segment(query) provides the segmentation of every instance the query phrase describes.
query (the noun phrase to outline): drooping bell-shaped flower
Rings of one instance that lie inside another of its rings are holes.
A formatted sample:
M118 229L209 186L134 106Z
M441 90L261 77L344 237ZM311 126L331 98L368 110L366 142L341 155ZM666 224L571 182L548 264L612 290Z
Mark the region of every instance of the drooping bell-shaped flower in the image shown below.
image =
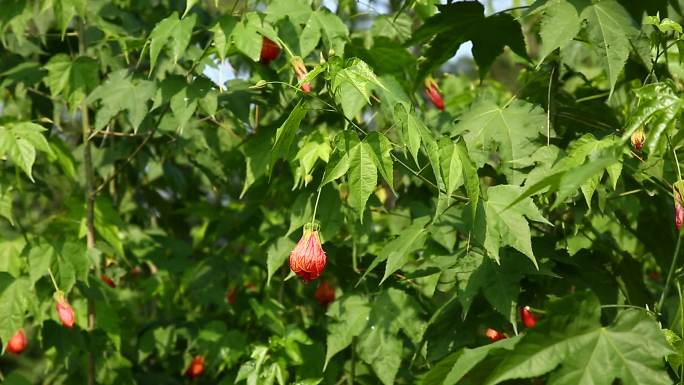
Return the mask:
M635 151L641 151L642 148L646 138L644 132L642 128L638 128L631 136L631 143Z
M485 336L490 340L493 342L499 341L500 340L508 338L505 334L498 331L492 328L488 328L485 332Z
M681 228L684 221L684 201L682 192L684 191L684 180L680 180L673 185L674 208L675 218L675 226L678 232Z
M316 290L315 295L316 300L323 306L326 307L335 300L335 290L329 285L327 281L321 282Z
M263 37L261 50L260 57L260 62L266 65L270 63L271 61L276 59L279 55L281 51L280 46L276 43L267 37Z
M195 378L201 376L204 371L204 367L205 361L203 356L197 355L193 359L190 365L187 369L185 373L187 377L191 378Z
M56 302L56 309L60 320L63 326L68 328L72 328L75 322L75 315L73 310L69 303L66 299L61 291L55 292L54 298Z
M445 105L443 99L438 86L435 80L429 75L424 82L425 91L426 95L430 100L436 108L443 112Z
M308 75L308 71L303 61L300 57L294 57L291 62L293 66L297 78L300 82ZM311 93L311 87L310 83L301 83L301 90L306 93Z
M27 339L23 329L19 329L13 336L9 341L7 345L7 351L14 354L19 354L26 348L27 344Z
M306 282L318 278L325 268L327 261L326 255L321 245L316 225L306 224L304 230L303 235L295 247L290 254L289 261L290 269L299 276Z
M531 311L529 306L525 306L520 309L521 318L524 324L527 328L532 328L536 326L537 321L535 316Z

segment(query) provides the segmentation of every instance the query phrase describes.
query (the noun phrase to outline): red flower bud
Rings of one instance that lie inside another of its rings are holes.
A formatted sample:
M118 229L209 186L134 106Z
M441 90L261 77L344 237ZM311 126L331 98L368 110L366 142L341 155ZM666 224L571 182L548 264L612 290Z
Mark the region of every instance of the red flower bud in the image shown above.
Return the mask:
M260 58L260 62L266 65L270 63L271 61L276 59L279 55L281 51L280 47L274 42L267 37L263 37Z
M190 365L187 369L185 375L190 378L195 378L201 376L204 371L204 357L197 355L193 359Z
M680 230L684 221L684 202L681 194L677 185L679 182L675 183L673 196L674 196L675 220L675 226L677 231L681 231Z
M308 74L306 67L301 58L297 57L292 59L292 64L296 74L297 79L301 82ZM311 93L311 87L310 83L302 83L301 86L301 90L306 93Z
M232 305L234 304L235 300L235 289L230 289L226 294L226 298L229 304Z
M532 328L536 326L537 321L534 315L531 311L529 307L530 306L526 306L522 308L521 308L520 312L522 320L524 324L527 328Z
M75 322L75 317L74 312L72 308L61 292L55 293L56 305L56 309L58 313L60 320L64 326L68 328L72 328Z
M500 340L508 338L505 334L491 328L488 328L485 333L485 336L493 342L499 341Z
M308 228L308 224L304 230L303 235L291 253L289 259L290 269L299 276L306 282L318 278L325 268L327 261L326 254L322 248L317 230Z
M326 307L335 300L335 290L329 285L327 281L321 282L316 290L315 295L316 300L323 306Z
M424 82L425 90L426 95L437 109L443 111L445 107L444 101L443 100L438 86L435 80L431 77L427 77Z
M19 329L13 336L8 343L7 347L7 351L14 354L20 354L24 350L27 345L27 339L23 329Z
M644 131L640 128L639 127L631 136L631 143L633 147L636 151L641 151L642 148L646 138L645 137Z
M101 274L100 277L101 281L103 282L112 288L116 288L116 285L114 281L109 277L105 274Z

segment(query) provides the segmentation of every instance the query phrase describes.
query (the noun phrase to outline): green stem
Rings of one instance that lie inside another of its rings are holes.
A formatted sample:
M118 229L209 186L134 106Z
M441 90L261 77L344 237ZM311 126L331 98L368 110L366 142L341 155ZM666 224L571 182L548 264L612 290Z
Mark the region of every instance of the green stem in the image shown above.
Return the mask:
M675 269L678 258L681 241L681 234L682 233L678 232L677 237L677 241L674 253L672 258L672 262L670 267L668 273L663 291L660 298L658 302L657 310L660 312L666 297L672 277L673 273Z
M316 214L322 189L323 188L319 187L318 190L314 208L311 222L312 226L313 227L315 223Z
M54 289L58 292L61 290L59 289L54 276L50 268L48 268L48 272L54 287L56 288Z

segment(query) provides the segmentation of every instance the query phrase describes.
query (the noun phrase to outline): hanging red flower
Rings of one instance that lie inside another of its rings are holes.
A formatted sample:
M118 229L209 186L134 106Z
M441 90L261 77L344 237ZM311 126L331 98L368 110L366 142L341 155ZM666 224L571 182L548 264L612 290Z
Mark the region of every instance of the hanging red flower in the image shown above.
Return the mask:
M327 262L327 258L320 241L318 232L315 226L307 225L300 240L290 254L289 261L290 269L299 276L306 282L318 278L325 268Z

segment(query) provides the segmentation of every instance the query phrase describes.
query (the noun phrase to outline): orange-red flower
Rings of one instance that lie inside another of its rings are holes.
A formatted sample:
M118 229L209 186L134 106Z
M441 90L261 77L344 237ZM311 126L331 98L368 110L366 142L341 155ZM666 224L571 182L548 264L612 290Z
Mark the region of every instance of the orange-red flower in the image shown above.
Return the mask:
M308 71L304 63L300 57L294 57L291 62L293 66L297 78L300 82L308 75ZM311 93L311 87L310 83L302 83L301 86L301 90L306 93Z
M335 300L335 290L329 285L327 281L321 282L316 290L315 295L316 300L323 306L327 307L329 304Z
M235 289L232 288L228 290L226 294L226 298L229 304L232 305L234 304L235 300Z
M75 316L74 312L72 308L64 296L62 292L58 292L54 295L56 302L56 309L60 320L63 326L68 328L72 328L75 322Z
M636 151L640 151L642 148L645 141L645 135L643 129L639 128L631 135L631 143L633 147Z
M526 306L520 309L520 311L521 317L524 324L527 328L531 328L535 326L537 321L536 318L529 308L529 306Z
M185 373L187 377L191 378L195 378L201 376L204 371L204 367L205 361L203 356L197 355L193 359L190 365L187 369Z
M430 75L425 79L424 84L425 88L425 92L427 96L436 108L442 111L444 110L445 106L444 102L440 93L439 87L434 79Z
M279 55L281 51L280 47L273 41L266 37L263 37L262 42L262 46L260 56L260 62L267 65L273 60L275 60Z
M101 281L103 282L112 288L116 288L116 284L115 283L110 277L105 274L101 274L100 277Z
M503 333L491 328L488 328L485 333L485 336L493 342L494 342L507 338L507 336Z
M23 329L19 329L13 336L8 343L7 347L7 351L14 354L20 354L24 350L27 345L27 339Z
M299 276L306 282L318 278L325 268L327 262L327 258L319 239L318 231L306 225L302 237L290 254L289 261L290 269Z
M684 221L684 200L680 191L680 186L677 185L683 185L684 181L680 181L675 184L674 189L674 197L675 219L675 226L678 232L681 228Z

